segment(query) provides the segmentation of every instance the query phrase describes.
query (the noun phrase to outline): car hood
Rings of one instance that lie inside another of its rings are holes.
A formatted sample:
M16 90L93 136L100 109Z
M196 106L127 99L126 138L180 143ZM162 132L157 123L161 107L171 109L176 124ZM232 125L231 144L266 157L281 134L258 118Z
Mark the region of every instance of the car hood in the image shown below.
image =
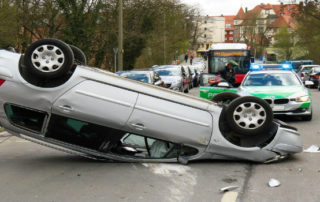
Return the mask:
M162 80L166 83L171 83L178 80L181 80L181 77L177 76L160 76Z
M253 87L241 87L240 90L239 94L244 95L250 95L259 97L263 99L272 97L277 98L282 98L295 97L295 95L306 95L308 94L304 87L302 86L255 86Z

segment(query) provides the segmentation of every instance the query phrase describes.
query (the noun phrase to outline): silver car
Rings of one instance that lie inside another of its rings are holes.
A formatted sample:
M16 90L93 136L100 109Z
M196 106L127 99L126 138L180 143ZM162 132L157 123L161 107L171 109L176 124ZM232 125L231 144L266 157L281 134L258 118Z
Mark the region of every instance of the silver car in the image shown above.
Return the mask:
M273 119L271 107L264 100L254 97L241 97L233 99L228 105L217 101L216 103L122 77L101 69L85 66L85 57L82 52L57 39L42 39L31 44L27 49L24 55L0 50L0 124L10 133L24 139L66 152L96 159L109 159L130 162L175 162L186 163L191 160L208 159L242 159L260 162L269 162L302 151L301 137L295 128L289 126L284 123Z

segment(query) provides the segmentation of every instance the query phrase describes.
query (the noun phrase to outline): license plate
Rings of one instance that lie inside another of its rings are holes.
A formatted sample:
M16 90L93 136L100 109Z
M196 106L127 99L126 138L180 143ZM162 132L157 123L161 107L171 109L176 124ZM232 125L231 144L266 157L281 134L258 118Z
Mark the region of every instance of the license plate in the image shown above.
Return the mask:
M284 111L285 107L285 106L280 105L276 105L274 106L273 107L273 111Z

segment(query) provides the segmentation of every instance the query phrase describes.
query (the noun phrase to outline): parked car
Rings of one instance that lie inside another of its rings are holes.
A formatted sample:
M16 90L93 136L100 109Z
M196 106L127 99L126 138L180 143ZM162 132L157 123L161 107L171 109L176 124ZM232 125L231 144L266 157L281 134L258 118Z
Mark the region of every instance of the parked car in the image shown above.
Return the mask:
M155 68L153 68L155 72L159 75L164 82L165 87L173 90L188 93L189 91L189 81L183 68L179 65L162 65L164 66L159 66Z
M319 80L320 70L320 66L315 66L317 67L312 67L310 71L306 72L305 76L305 80L307 81L311 81L315 84L311 86L311 87L315 88L319 88Z
M319 65L301 65L298 70L297 73L300 77L303 82L307 81L306 80L306 77L305 77L308 72L314 67L320 67Z
M133 71L125 71L115 73L117 74L124 77L136 80L143 82L152 84L158 86L164 87L164 82L158 74L157 72L150 70L135 70Z
M189 89L193 88L193 76L191 71L189 67L190 66L182 66L185 72L187 80L189 85Z
M228 105L224 105L176 92L167 89L125 78L105 70L86 66L83 56L77 49L71 49L69 45L57 39L42 39L31 44L23 55L0 49L0 123L7 131L16 136L46 146L70 153L101 160L107 159L130 162L175 162L186 163L191 160L208 159L242 159L259 162L268 162L278 160L291 154L302 152L301 138L296 129L273 119L271 107L263 100L255 97L237 97ZM257 115L255 121L250 120L253 113ZM17 144L16 149L22 149ZM75 64L74 60L81 61Z

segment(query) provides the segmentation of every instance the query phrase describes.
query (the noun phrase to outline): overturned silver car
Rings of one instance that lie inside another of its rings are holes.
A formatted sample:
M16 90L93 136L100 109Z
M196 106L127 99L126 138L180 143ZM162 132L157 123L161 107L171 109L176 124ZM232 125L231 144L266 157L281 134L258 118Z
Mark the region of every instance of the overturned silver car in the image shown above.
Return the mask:
M42 39L31 44L23 55L0 49L0 123L8 132L19 137L53 148L94 159L107 159L130 162L177 162L186 163L191 160L210 159L241 159L259 162L268 162L302 151L301 137L295 128L291 127L280 121L274 120L271 108L265 101L255 97L233 97L228 95L212 102L155 86L121 77L110 72L86 66L86 58L81 50L56 39ZM226 98L230 102L223 102Z

